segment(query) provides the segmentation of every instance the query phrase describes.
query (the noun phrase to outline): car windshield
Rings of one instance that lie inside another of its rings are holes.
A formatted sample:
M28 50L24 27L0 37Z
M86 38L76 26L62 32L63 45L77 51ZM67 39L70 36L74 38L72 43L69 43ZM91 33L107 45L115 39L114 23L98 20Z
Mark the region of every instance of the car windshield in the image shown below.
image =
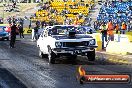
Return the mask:
M71 30L73 33L73 31L77 33L75 34L85 34L86 33L84 29L80 27L70 26L57 26L53 27L50 31L49 29L49 34L54 35L63 35L68 34Z
M76 34L86 34L86 29L82 27L77 27L76 32Z

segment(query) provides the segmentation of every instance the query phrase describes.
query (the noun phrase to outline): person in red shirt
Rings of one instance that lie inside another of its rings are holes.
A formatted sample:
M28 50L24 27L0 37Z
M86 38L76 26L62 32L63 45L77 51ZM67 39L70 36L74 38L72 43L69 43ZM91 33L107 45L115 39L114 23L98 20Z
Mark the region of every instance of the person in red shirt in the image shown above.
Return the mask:
M126 29L127 31L127 26L125 22L123 22L121 28L120 34L125 34Z
M117 22L115 26L116 34L118 34L119 28L119 24Z
M110 41L114 41L114 34L113 30L114 32L114 27L112 21L109 21L107 24L106 29L107 27L108 40Z

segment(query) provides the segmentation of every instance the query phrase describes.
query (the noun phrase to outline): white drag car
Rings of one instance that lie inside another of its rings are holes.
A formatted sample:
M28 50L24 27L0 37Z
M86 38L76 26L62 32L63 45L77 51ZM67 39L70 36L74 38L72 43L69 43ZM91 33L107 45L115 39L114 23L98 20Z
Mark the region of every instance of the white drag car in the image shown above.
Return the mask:
M43 31L40 36L37 42L37 46L38 46L40 50L39 51L39 56L41 56L43 58L47 56L48 56L49 63L50 63L54 64L56 59L57 58L61 56L66 56L70 57L70 59L74 60L78 57L76 56L79 55L87 56L89 61L94 61L95 59L95 48L97 48L96 40L91 36L87 34L82 30L81 31L78 27L72 26L66 26L62 25L64 26L55 25L52 29L48 30L43 30Z

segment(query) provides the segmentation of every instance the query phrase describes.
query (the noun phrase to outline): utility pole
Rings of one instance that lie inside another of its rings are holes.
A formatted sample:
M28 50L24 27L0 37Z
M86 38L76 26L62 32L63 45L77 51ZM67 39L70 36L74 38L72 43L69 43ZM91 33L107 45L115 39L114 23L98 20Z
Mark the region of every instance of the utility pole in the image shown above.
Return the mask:
M64 2L65 8L64 12L65 10L64 16L65 14L64 24L65 26L66 22L66 9L67 11L66 6L66 2Z
M3 24L4 22L4 8L6 4L3 4Z

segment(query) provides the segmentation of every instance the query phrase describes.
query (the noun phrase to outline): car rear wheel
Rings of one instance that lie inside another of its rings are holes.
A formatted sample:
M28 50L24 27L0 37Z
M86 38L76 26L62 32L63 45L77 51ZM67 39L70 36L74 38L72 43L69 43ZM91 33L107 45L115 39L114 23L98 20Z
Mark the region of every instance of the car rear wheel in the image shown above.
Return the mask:
M94 61L95 59L95 49L92 51L87 52L87 56L89 61Z
M54 64L55 64L55 60L56 56L55 53L50 49L52 48L48 48L48 57L49 63Z

